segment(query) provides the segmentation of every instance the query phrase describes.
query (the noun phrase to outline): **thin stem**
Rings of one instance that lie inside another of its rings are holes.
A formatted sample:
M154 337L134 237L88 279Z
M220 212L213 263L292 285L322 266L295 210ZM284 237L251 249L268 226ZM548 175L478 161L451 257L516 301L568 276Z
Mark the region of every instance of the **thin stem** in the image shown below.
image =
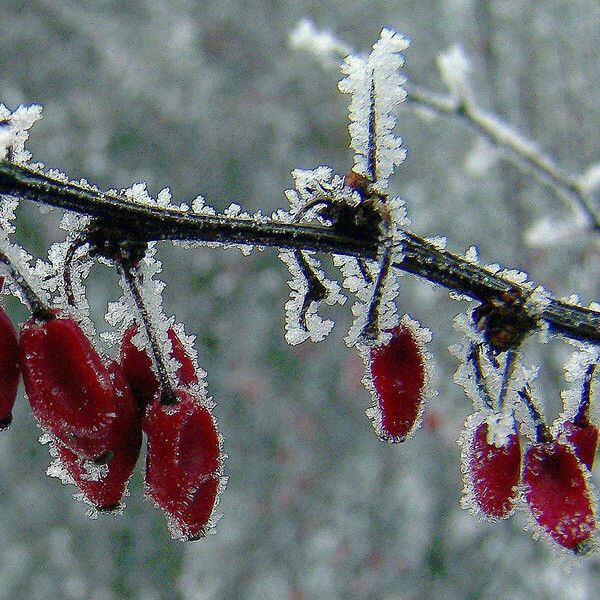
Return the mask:
M550 158L542 153L535 143L510 128L495 116L484 112L474 106L472 102L458 102L454 97L437 95L418 87L414 87L408 91L407 100L414 105L441 114L459 118L482 136L508 153L510 157L516 159L515 164L534 172L542 182L552 190L559 198L569 200L566 204L570 209L572 202L585 214L593 229L600 233L600 212L579 178L566 172Z
M307 284L307 291L304 295L303 302L300 312L299 319L304 331L308 331L308 325L306 319L308 310L313 303L322 301L327 295L327 291L324 285L320 280L308 262L303 252L294 249L294 258Z
M577 413L574 419L574 424L583 427L587 426L589 419L589 411L591 400L592 383L597 363L594 363L587 366L582 387L581 397Z
M165 360L160 342L157 338L140 289L134 270L124 265L120 265L120 269L124 280L130 291L139 314L140 320L146 332L149 341L152 358L155 366L157 370L162 388L161 399L161 404L172 404L176 403L175 386Z
M510 379L514 371L516 364L516 353L512 351L507 351L506 360L499 393L497 405L499 411L502 411Z
M375 283L365 325L361 334L361 337L369 341L373 341L377 339L379 332L379 321L380 317L379 310L385 283L390 271L392 252L390 247L387 243L383 248L383 253L380 261L378 274Z
M377 258L380 241L378 232L362 231L352 236L341 234L330 227L321 225L288 224L192 214L136 204L119 195L107 194L72 183L60 182L34 169L0 160L0 193L6 194L100 218L117 225L123 235L131 240L156 241L160 240L235 243L312 251L371 259ZM459 256L439 248L408 230L403 230L403 254L393 263L394 267L419 276L481 302L518 288L526 298L530 291ZM583 341L600 342L600 312L551 298L539 310L539 317L547 322L553 332Z
M377 182L377 156L376 117L376 102L375 79L375 74L373 70L371 72L371 80L369 98L368 140L367 151L367 164L368 176L372 182Z
M472 343L467 358L472 363L475 384L480 396L484 403L489 409L493 409L493 404L491 396L487 387L480 360L481 356L481 344Z
M537 443L546 443L551 442L553 438L549 428L546 423L544 418L535 403L531 394L530 387L526 386L518 392L519 395L525 403L531 415L536 431L536 439Z
M63 271L63 278L65 294L67 301L70 306L75 307L77 303L73 290L72 279L72 268L76 251L90 243L80 234L72 241L72 242L66 252Z
M22 292L23 298L34 316L43 319L47 319L52 318L51 310L48 304L35 291L29 283L24 275L5 253L0 252L0 262L6 265L9 275Z

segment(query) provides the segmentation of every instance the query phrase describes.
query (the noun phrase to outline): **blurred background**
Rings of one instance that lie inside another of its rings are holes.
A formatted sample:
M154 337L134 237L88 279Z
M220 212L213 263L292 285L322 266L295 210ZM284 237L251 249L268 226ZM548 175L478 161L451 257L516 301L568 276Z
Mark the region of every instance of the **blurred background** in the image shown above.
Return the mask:
M360 383L362 362L342 341L350 323L347 306L330 313L339 324L325 342L292 348L283 341L287 272L272 250L243 257L239 251L173 248L166 243L160 250L166 283L164 306L194 334L225 443L229 484L219 507L223 519L208 539L188 544L171 541L161 512L142 499L140 469L134 476L124 515L88 520L85 505L71 499L74 489L44 475L50 459L23 398L18 399L13 426L0 437L0 598L301 600L322 599L424 600L429 599L586 599L600 596L600 563L597 556L572 562L523 530L528 516L521 511L507 521L489 525L461 509L460 448L455 444L471 406L451 377L458 364L446 348L459 340L451 320L469 305L449 300L446 291L405 275L398 306L433 331L433 385L439 394L429 401L425 423L410 442L397 447L379 442L363 412L371 401ZM387 1L161 0L108 1L0 0L0 100L11 109L24 102L44 105L44 119L33 128L29 145L35 159L108 189L146 180L152 195L168 185L178 203L201 194L220 211L232 202L267 213L287 204L282 191L292 186L291 169L329 165L342 174L352 165L347 128L347 100L335 88L340 75L288 46L288 34L305 15L358 49L367 51L385 25L411 37L406 70L410 82L444 93L434 58L456 42L472 60L474 100L534 139L566 169L578 174L600 159L600 93L599 89L600 9L596 0L457 0ZM448 236L450 249L459 253L477 244L483 261L519 268L560 297L577 291L585 304L599 298L599 241L583 231L563 240L531 240L530 227L546 217L567 225L576 219L555 194L515 169L460 122L416 112L408 107L400 109L398 130L410 152L392 180L392 192L405 198L415 232L425 236ZM540 387L549 417L558 415L564 363L573 350L558 339L542 346L536 338L525 346L527 360L540 365ZM16 236L30 252L43 258L50 243L61 239L60 214L21 205ZM99 266L89 279L88 293L96 326L103 331L106 303L119 297L116 274ZM10 316L22 323L26 311L9 299Z

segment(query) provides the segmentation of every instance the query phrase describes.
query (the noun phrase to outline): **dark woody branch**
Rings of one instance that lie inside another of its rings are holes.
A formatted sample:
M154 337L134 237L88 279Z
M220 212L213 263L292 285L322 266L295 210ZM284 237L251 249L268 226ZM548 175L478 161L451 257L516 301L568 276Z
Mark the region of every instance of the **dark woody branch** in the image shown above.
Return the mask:
M132 241L190 241L256 245L348 255L375 260L380 242L377 231L367 231L362 235L342 235L329 226L261 222L217 215L207 216L136 204L119 195L100 192L74 183L59 181L41 172L6 161L0 161L0 193L22 198L94 217L121 236ZM404 231L403 258L394 263L395 267L423 278L481 302L489 301L506 293L527 296L527 290L429 242L409 231ZM550 298L538 316L549 324L553 332L575 339L600 343L600 312Z

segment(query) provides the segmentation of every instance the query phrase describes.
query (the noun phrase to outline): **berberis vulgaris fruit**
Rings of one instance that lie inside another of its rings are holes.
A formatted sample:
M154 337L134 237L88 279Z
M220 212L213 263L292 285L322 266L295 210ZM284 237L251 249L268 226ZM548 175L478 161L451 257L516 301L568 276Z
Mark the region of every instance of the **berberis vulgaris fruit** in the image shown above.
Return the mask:
M189 391L179 389L175 391L175 402L171 404L162 403L158 392L148 410L145 424L148 442L145 475L146 493L165 511L173 536L183 540L195 539L204 536L209 526L209 520L216 504L221 482L221 469L222 459L220 439L214 420L208 409Z
M49 318L33 316L23 325L20 336L20 358L26 391L33 411L42 428L67 448L82 458L98 460L113 450L122 434L123 423L119 422L117 406L121 401L107 367L100 356L75 320L64 313L58 311Z
M384 439L396 442L403 442L418 426L424 403L424 391L426 380L426 370L424 353L416 326L404 318L399 325L390 331L391 338L388 342L367 349L365 356L369 372L364 380L373 395L373 405L367 412L378 434Z
M0 430L7 428L12 421L12 410L15 403L20 373L18 341L13 325L4 310L0 306Z
M152 368L151 359L146 349L141 349L136 346L133 341L139 330L138 325L132 325L125 332L121 345L120 356L121 368L131 388L133 395L141 409L144 410L151 402L159 387L159 381ZM181 364L176 373L178 385L185 386L198 383L198 376L193 362L188 355L182 343L172 327L168 329L167 334L172 345L171 356Z
M472 414L467 420L461 441L462 447L462 460L464 472L466 498L465 503L469 508L476 509L484 515L493 519L505 518L513 512L518 496L518 488L521 476L521 445L514 421L512 428L504 429L507 425L501 422L502 415L479 413ZM499 432L493 430L502 428Z
M538 525L559 544L566 548L578 551L592 535L596 529L595 508L584 468L572 448L557 441L553 440L546 442L540 442L530 447L525 454L523 473L523 480L525 491L525 498Z
M103 460L94 462L83 458L59 442L55 442L53 452L59 462L58 466L66 471L83 494L86 500L99 510L106 511L118 509L126 490L126 486L138 459L142 440L141 416L127 383L122 374L119 365L112 360L108 369L117 396L115 430L113 437L113 445Z

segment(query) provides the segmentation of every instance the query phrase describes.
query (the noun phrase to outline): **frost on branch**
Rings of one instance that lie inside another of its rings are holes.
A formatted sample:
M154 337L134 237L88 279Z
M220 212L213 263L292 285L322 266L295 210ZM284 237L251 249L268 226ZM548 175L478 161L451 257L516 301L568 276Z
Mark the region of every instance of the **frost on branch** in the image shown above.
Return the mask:
M41 118L42 107L38 105L20 106L12 112L3 104L0 104L0 160L8 159L16 163L25 164L31 159L31 153L25 149L25 144L29 136L29 130L33 125L37 121Z
M471 66L462 48L457 45L453 45L449 49L442 53L437 58L437 63L440 74L444 82L453 96L457 99L466 99L468 92L468 77L471 71Z
M329 66L332 64L338 64L336 58L346 56L351 53L351 48L338 39L331 31L323 31L318 29L310 19L304 18L299 21L294 30L290 33L289 42L291 47L297 49L302 49L312 54L325 66Z
M314 343L322 340L330 333L335 323L331 320L322 318L317 312L319 305L323 303L329 305L344 304L347 298L341 294L339 285L335 282L328 279L320 268L320 262L310 254L306 252L296 252L288 250L280 250L279 257L288 267L292 278L288 282L291 289L291 296L285 306L286 312L286 330L285 339L291 345L296 345L310 338Z
M355 149L354 162L354 171L377 183L378 188L383 191L387 186L387 181L395 166L403 162L406 152L401 145L403 140L392 133L397 120L392 114L398 104L406 98L406 92L402 86L406 80L398 71L404 64L404 57L401 53L408 47L409 41L401 35L389 29L383 29L368 58L348 55L342 66L342 72L347 76L338 83L339 90L352 95L350 107L350 124L351 148Z

